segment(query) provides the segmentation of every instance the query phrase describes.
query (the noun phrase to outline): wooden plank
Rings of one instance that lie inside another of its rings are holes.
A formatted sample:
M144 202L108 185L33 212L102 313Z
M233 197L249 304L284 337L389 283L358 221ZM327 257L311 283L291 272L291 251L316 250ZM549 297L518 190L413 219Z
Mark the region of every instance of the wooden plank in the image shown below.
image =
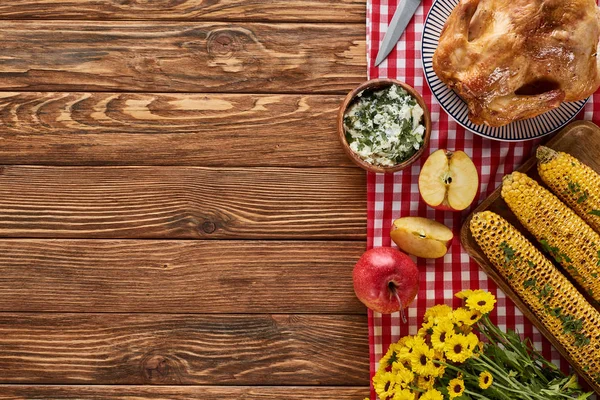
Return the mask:
M70 384L173 384L298 385L364 385L369 379L368 329L366 316L264 315L221 315L91 314L2 314L0 316L0 362L2 366L1 383Z
M366 175L362 170L346 168L297 169L291 168L253 168L135 167L46 167L9 166L0 168L0 237L74 238L187 238L300 239L364 240L366 235L366 200L365 185Z
M55 0L3 0L0 4L0 19L67 19L90 20L189 20L202 21L206 20L217 21L266 21L281 22L288 21L309 22L346 22L365 23L366 0L277 0L271 1L257 0L253 1L243 0L179 0L175 2L167 0L139 1L62 0L59 5Z
M145 22L133 21L120 22L46 21L1 21L0 26L0 86L5 90L52 91L116 91L287 93L345 93L366 79L365 40L365 24L294 24Z
M248 387L230 386L226 387L212 386L77 386L0 385L0 400L50 399L59 400L104 400L108 398L115 400L125 399L148 400L187 400L192 399L255 400L362 400L369 394L369 387L329 387L325 386L285 387Z
M90 240L0 240L0 311L85 312L91 310L100 312L221 313L342 313L365 314L365 307L355 298L351 273L353 266L365 249L363 242L156 241L123 240L119 241Z
M343 97L335 95L280 95L93 93L0 92L0 164L77 165L182 165L205 166L353 166L352 162L346 157L336 135L336 116Z

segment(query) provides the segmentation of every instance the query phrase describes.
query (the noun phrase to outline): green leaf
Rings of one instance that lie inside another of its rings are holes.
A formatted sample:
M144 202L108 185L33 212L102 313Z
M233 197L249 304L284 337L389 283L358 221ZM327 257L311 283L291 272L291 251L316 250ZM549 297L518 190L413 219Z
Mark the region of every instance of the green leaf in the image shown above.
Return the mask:
M500 245L501 248L504 254L505 262L508 263L514 259L515 257L515 250L510 247L507 242L503 241Z
M600 210L594 210L596 209L592 210L589 213L589 214L597 216L600 216Z

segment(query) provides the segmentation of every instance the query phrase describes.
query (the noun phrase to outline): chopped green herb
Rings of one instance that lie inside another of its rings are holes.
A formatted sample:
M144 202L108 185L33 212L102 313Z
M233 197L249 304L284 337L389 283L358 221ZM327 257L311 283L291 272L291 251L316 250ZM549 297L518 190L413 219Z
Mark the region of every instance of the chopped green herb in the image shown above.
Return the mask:
M583 328L583 322L581 319L577 319L571 315L564 315L560 317L562 324L563 329L563 333L568 334L576 333L580 332Z
M600 210L591 210L589 213L589 214L597 216L600 216Z
M588 190L584 191L582 195L577 199L577 203L580 204L584 202L588 199L589 195Z
M551 315L555 317L559 317L561 314L562 309L561 307L557 307L553 309L550 309L550 311L549 311Z
M425 129L423 118L424 111L410 94L398 85L393 85L387 88L376 91L364 91L357 96L358 100L351 105L344 118L344 125L346 133L346 138L350 148L364 160L370 164L382 166L393 166L409 158L422 146Z
M543 297L547 297L551 295L553 293L554 289L548 284L546 284L540 291L540 295Z
M510 247L507 242L501 242L500 247L504 253L505 263L510 263L515 257L515 250Z
M540 242L544 251L550 254L554 258L556 262L562 264L563 262L572 263L572 259L565 253L560 251L558 247L551 246L546 239L541 239ZM565 266L568 268L573 268L570 266Z
M581 189L579 184L575 182L569 181L568 184L568 188L571 193L574 194L578 193Z
M576 333L575 335L574 333L575 339L575 340L574 344L579 347L582 347L587 345L591 342L590 338L580 333Z
M530 278L523 282L523 286L524 288L535 287L537 284L537 279L535 278Z

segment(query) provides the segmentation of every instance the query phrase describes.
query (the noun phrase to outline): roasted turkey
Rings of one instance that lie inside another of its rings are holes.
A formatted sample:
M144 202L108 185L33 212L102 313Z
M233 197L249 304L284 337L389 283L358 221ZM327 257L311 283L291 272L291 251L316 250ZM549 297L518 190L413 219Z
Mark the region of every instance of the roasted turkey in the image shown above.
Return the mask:
M494 126L502 126L517 120L531 118L558 107L563 102L582 100L594 93L600 85L600 64L597 56L600 31L600 13L595 0L460 0L444 26L439 43L433 59L433 67L439 78L453 89L465 100L469 108L469 117L473 123Z

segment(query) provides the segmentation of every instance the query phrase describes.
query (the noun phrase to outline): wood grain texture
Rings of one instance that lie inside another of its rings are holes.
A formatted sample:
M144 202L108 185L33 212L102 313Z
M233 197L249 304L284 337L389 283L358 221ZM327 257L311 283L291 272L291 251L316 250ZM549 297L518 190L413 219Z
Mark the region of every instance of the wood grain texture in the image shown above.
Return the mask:
M23 164L52 165L182 165L205 166L291 166L295 167L354 166L345 155L336 135L336 114L343 97L334 95L274 95L91 93L0 92L0 164L7 165Z
M352 240L364 240L366 233L366 210L365 175L362 170L345 168L296 169L292 168L224 168L164 167L33 167L9 166L0 168L0 237L94 238L162 238L319 239Z
M342 387L312 386L296 387L292 386L284 387L229 387L207 386L79 386L0 385L0 400L23 400L40 399L67 400L104 400L109 398L115 400L179 400L202 399L243 400L362 400L369 394L369 387Z
M67 19L90 20L150 20L154 19L171 20L270 21L279 22L288 21L309 22L347 22L364 23L366 16L366 0L276 0L272 1L256 0L163 0L141 1L107 0L3 0L0 4L0 19Z
M88 240L0 240L0 311L86 312L92 310L99 312L211 313L339 313L365 314L366 309L355 297L352 280L352 268L365 249L363 242L330 242L180 241L124 240L120 241Z
M154 23L130 21L124 22L38 21L1 21L0 26L0 84L3 90L58 91L116 91L287 93L345 93L366 78L365 39L365 28L363 24L286 24L180 23L166 22Z
M2 368L0 383L73 384L183 384L276 385L363 385L369 380L367 316L263 315L216 315L94 314L1 314L0 318L0 364Z

